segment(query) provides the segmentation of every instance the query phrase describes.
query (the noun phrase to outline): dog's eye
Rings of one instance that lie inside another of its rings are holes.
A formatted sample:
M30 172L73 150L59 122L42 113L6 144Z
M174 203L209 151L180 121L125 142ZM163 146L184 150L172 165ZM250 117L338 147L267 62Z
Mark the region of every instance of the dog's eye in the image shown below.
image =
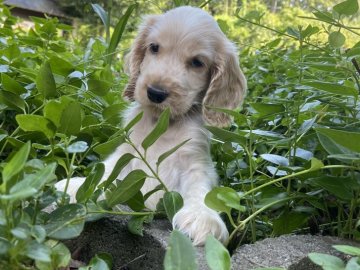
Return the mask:
M159 49L159 45L154 43L151 43L149 47L150 52L154 54L158 53Z
M192 59L190 63L192 67L196 68L200 68L204 66L204 63L197 58L196 57Z

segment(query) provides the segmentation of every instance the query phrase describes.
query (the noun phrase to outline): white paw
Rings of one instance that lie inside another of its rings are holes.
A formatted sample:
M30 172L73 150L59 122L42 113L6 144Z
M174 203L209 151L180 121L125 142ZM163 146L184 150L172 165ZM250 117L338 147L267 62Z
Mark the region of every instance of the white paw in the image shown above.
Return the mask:
M228 239L229 235L227 228L223 221L220 217L218 213L204 206L194 205L188 205L190 206L185 206L177 212L173 219L173 227L179 230L189 236L193 241L194 245L204 245L206 240L207 236L211 234L220 241L224 243Z

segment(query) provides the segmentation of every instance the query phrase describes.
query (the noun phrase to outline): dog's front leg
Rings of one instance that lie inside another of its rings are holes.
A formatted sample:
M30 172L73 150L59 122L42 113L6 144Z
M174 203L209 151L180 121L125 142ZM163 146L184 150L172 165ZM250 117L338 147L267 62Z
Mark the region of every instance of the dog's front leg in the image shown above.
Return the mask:
M223 243L228 239L228 231L223 221L217 212L207 207L204 201L206 195L215 184L216 175L213 169L206 166L203 166L207 168L194 168L188 170L182 175L179 190L178 189L184 200L184 205L177 213L174 217L172 222L175 229L178 229L190 237L195 245L203 245L205 242L208 235L212 235Z

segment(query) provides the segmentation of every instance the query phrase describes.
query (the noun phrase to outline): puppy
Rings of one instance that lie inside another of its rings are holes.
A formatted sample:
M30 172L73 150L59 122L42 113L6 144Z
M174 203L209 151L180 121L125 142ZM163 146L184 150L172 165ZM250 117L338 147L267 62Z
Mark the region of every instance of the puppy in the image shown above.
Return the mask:
M213 18L202 9L186 6L173 9L161 15L146 16L127 58L128 64L129 82L123 94L133 104L124 112L125 125L143 110L143 118L132 128L130 138L137 148L143 151L141 143L153 128L160 114L164 109L169 108L171 116L169 128L146 152L147 161L154 169L159 156L185 140L190 140L161 163L158 173L168 189L179 192L184 200L184 205L175 215L172 222L173 226L189 236L195 245L202 245L210 233L223 242L228 238L227 228L217 212L207 207L204 202L205 195L217 184L217 176L210 156L209 145L209 134L204 127L204 123L221 127L228 126L230 122L229 115L213 110L212 107L233 109L239 106L246 94L246 80L240 68L235 46L226 38ZM103 181L107 179L119 158L125 153L137 154L129 144L122 144L104 161L105 169ZM150 171L140 159L133 159L121 172L117 179L123 179L131 170L140 169L151 175ZM83 178L72 178L68 191L73 199L84 180ZM147 198L146 205L149 209L155 209L158 201L164 195L161 190ZM159 183L156 179L148 178L141 190L144 194L154 189ZM59 190L63 189L65 182L61 181L56 185Z

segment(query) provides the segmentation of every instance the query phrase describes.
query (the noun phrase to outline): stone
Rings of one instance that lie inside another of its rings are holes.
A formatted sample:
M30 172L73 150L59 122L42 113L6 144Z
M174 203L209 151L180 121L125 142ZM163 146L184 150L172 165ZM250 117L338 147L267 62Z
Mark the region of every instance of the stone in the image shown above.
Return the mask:
M308 257L308 254L312 252L323 253L338 256L343 259L348 259L345 255L335 250L332 246L341 244L344 245L353 245L360 246L360 243L336 237L307 235L285 235L275 238L269 238L252 244L244 245L238 248L232 257L232 269L237 270L250 270L265 267L277 267L292 270L321 270L322 268L312 263Z
M71 251L75 260L83 262L87 264L95 254L105 252L111 254L113 258L113 270L120 270L163 269L163 263L168 241L172 227L169 221L165 219L155 219L149 224L145 224L144 229L143 236L138 236L130 233L127 228L127 222L130 217L122 216L114 216L105 218L92 222L87 222L82 233L78 238L66 241L65 243ZM208 270L205 258L203 247L196 247L199 270Z
M165 219L155 219L149 224L144 224L144 236L138 236L130 233L127 228L127 222L130 218L126 216L114 216L86 223L83 233L77 238L65 242L73 254L73 259L86 263L95 255L102 252L110 253L113 257L113 270L122 270L163 269L163 263L166 250L172 227L169 221ZM321 270L321 268L310 261L307 256L312 252L324 253L338 256L343 259L349 259L348 257L332 248L333 245L342 244L360 246L360 243L335 237L325 236L301 235L286 235L275 238L270 238L251 244L247 244L239 247L234 253L232 257L232 270L250 270L265 267L277 267L290 270ZM204 247L196 247L198 265L200 270L209 270L205 257Z

